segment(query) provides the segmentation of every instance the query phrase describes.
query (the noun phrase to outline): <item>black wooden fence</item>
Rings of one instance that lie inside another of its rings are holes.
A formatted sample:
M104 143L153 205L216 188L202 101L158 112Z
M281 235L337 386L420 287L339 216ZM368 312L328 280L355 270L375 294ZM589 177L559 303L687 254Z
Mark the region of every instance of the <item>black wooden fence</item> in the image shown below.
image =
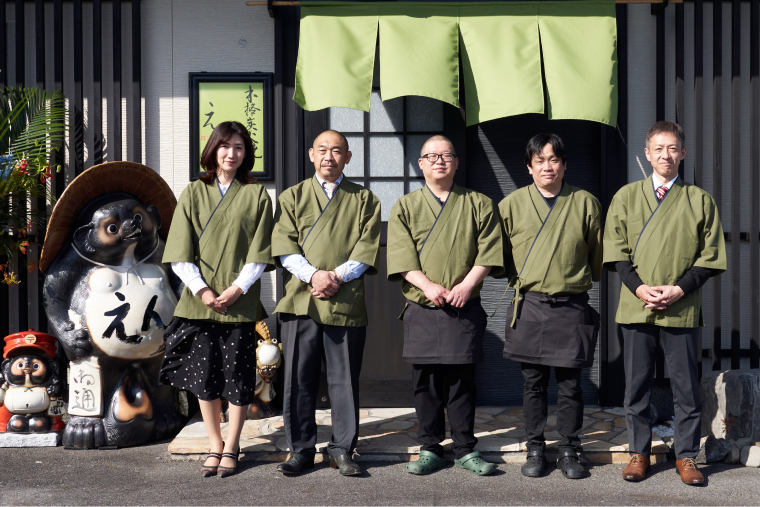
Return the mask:
M122 20L123 12L121 0L111 0L113 25L112 30L113 55L102 55L103 34L101 17L103 0L89 0L92 7L91 19L83 19L83 1L6 0L0 9L0 83L4 86L49 88L49 82L46 78L46 64L53 59L53 89L61 90L68 99L70 112L68 145L69 159L67 164L63 149L57 151L55 163L66 167L70 176L79 175L84 169L84 128L83 64L84 60L83 23L92 23L93 75L93 95L88 97L93 121L86 127L94 133L94 143L90 148L93 164L116 160L141 160L142 147L141 54L141 1L127 2L132 20L132 54L131 97L124 97L122 91ZM11 287L0 283L0 338L17 331L33 328L45 332L49 329L42 305L42 277L38 270L28 271L23 267L30 261L37 261L44 239L45 230L32 230L26 256L18 252L14 264L21 283ZM113 138L107 159L104 159L102 73L104 57L113 59L113 101L107 105L112 118ZM130 152L125 158L122 148L122 98L127 98L133 135L129 142ZM8 54L8 25L14 23L15 80L9 83ZM73 59L64 59L64 29L73 35ZM63 172L53 178L52 193L58 197L65 189L66 179ZM26 46L26 30L34 30L34 57L29 59ZM46 51L45 38L51 34L51 22L44 17L52 3L52 51ZM73 26L64 26L64 5L73 11ZM68 76L73 70L73 90L64 87L64 71ZM33 82L26 81L27 65L36 70ZM42 209L47 204L43 198L31 204ZM34 24L28 23L27 16L34 12Z

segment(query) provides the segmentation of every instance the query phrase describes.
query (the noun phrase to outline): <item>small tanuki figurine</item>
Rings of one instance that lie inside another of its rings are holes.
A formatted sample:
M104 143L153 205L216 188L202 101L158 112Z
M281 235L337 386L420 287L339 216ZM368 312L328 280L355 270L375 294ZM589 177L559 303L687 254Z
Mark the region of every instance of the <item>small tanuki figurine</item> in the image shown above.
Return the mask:
M158 374L164 350L164 330L176 307L179 282L161 261L166 236L176 203L173 193L161 177L149 167L131 162L112 162L91 167L73 180L58 200L51 217L39 268L46 275L43 295L46 313L70 361L68 412L71 417L63 436L63 444L68 447L86 448L135 445L172 436L183 422L175 407L175 390L158 384Z
M25 332L12 334L5 338L4 359L0 367L0 432L25 433L41 433L62 430L65 426L57 410L61 406L54 398L62 392L62 386L57 372L56 353L56 339L52 336L30 330Z
M256 355L257 368L255 390L256 399L249 409L248 419L273 416L277 413L270 405L276 394L272 382L275 372L282 365L282 344L275 338L271 337L268 327L264 321L259 321L256 325L257 342Z

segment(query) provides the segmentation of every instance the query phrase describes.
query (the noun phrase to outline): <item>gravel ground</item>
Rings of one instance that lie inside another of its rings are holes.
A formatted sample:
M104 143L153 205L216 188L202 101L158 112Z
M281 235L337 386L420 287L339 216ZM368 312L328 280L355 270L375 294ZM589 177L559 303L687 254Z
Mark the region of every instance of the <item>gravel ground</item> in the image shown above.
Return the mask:
M0 505L267 505L633 505L760 505L760 469L721 464L711 464L700 467L707 479L707 487L689 487L680 482L672 462L655 465L648 479L638 484L624 482L620 475L623 465L613 464L593 466L589 478L575 481L565 479L553 468L544 478L530 479L521 476L519 464L500 464L497 474L487 477L477 477L452 465L426 477L417 477L406 473L403 463L364 463L366 471L363 477L343 477L323 463L314 470L295 477L285 477L275 471L276 463L239 462L241 472L229 478L200 478L199 461L170 461L167 452L168 441L145 446L116 450L69 451L62 448L20 449L0 449Z

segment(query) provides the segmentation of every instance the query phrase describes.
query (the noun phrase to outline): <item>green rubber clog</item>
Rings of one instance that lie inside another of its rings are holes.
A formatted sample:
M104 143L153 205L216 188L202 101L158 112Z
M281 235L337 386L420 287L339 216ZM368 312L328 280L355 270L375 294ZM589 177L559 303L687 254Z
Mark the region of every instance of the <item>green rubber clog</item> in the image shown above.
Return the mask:
M434 453L423 450L422 449L419 454L419 459L413 462L409 462L406 467L407 472L417 475L426 475L431 473L436 470L445 466L447 462L445 460Z
M496 471L496 465L488 462L483 459L478 451L475 451L455 461L456 467L468 470L477 475L482 476L488 475Z

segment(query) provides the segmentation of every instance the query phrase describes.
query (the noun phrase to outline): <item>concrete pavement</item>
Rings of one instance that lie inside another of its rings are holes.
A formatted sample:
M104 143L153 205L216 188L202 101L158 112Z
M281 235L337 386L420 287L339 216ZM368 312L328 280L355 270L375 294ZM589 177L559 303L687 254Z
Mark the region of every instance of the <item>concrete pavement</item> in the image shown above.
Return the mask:
M707 487L689 487L680 482L672 461L654 465L652 475L642 483L626 483L621 477L622 464L594 465L589 478L576 481L567 480L554 468L544 478L530 479L520 476L519 463L501 463L495 476L479 477L452 466L425 477L416 477L405 472L405 463L365 462L366 476L347 479L322 463L314 470L297 477L285 477L275 471L276 463L240 461L241 472L232 477L201 479L199 461L172 461L167 451L169 441L139 447L115 450L70 451L62 448L0 449L0 505L29 505L54 504L79 505L462 505L760 505L760 469L721 464L700 465L709 482Z

